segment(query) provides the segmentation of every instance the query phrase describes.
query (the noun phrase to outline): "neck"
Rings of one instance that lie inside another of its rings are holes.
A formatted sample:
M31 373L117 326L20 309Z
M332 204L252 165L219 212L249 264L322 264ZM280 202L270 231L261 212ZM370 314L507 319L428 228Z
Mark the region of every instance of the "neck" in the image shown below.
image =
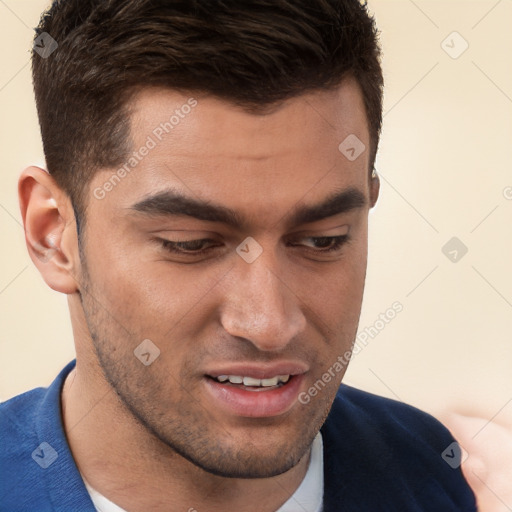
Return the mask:
M91 368L82 368L77 359L77 366L67 377L62 394L62 407L65 432L74 458L82 475L93 488L121 507L132 512L149 510L158 511L169 511L169 503L173 504L173 510L192 510L214 512L227 510L269 512L277 510L296 490L305 476L309 461L309 451L296 466L285 473L274 477L258 479L246 479L226 478L208 473L177 454L172 448L158 439L134 418L97 370L93 379L84 377L91 374Z

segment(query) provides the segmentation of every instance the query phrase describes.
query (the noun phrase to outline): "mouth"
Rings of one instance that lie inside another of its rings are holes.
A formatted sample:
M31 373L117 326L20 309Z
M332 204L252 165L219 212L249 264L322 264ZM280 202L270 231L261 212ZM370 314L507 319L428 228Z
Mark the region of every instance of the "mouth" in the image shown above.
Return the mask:
M250 418L265 418L283 415L291 409L296 403L307 369L301 366L282 365L278 368L241 368L230 371L214 372L205 375L204 381L209 398L209 402L215 409L232 416Z
M277 375L272 377L260 379L248 376L232 375L220 375L217 377L208 377L223 385L232 386L252 392L256 392L267 391L280 388L290 381L291 375L287 374L288 375Z

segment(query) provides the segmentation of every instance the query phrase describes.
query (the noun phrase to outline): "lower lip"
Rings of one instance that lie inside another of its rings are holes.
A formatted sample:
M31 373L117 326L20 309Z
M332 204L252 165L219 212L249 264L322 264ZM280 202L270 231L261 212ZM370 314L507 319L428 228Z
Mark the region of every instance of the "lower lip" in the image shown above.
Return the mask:
M263 390L259 391L249 391L243 388L222 384L210 378L205 378L207 389L214 400L214 404L228 414L245 417L259 418L277 416L285 413L291 409L296 402L303 379L303 375L295 375L285 385L267 391Z

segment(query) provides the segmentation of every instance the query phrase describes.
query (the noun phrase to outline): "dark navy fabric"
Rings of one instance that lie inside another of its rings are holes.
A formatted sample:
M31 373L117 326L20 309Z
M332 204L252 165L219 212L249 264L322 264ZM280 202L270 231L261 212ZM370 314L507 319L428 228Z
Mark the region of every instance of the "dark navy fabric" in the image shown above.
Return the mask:
M475 498L463 476L459 466L454 469L441 456L454 441L449 431L430 415L398 401L383 398L342 384L329 416L322 429L324 444L324 477L325 481L324 512L338 511L343 512L369 511L390 512L476 512Z
M476 508L474 497L459 469L452 469L440 455L454 441L449 432L432 417L409 406L342 385L328 418L322 429L324 449L324 473L325 479L324 512L410 512L420 511L443 512L474 512ZM38 388L18 396L0 405L0 512L96 512L69 449L63 428L60 404L60 394L65 378L74 366L75 360L66 366L49 388Z

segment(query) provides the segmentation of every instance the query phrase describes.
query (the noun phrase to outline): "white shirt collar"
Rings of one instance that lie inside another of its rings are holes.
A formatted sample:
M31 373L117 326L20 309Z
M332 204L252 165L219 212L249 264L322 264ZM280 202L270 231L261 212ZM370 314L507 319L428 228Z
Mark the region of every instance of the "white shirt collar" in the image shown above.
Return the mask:
M302 482L295 492L284 505L279 508L276 512L321 512L323 500L324 482L323 459L323 443L320 431L315 438L312 445L309 466L306 474Z

